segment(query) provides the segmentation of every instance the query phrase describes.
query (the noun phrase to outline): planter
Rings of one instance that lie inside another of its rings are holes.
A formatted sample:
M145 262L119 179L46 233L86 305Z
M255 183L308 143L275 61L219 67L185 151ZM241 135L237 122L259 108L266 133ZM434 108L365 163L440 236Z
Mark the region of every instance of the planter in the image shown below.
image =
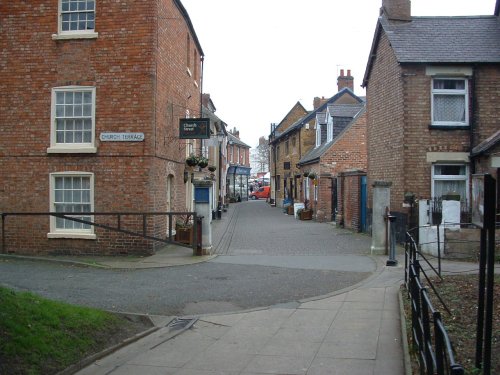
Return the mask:
M302 220L312 220L312 210L308 209L309 210L303 209L305 210L300 211L299 215L299 219Z
M294 209L293 205L289 205L291 206L288 206L287 210L287 214L290 215L294 215Z
M201 168L203 168L207 167L208 163L201 161L198 163L198 166Z
M215 172L216 168L215 166L209 166L208 169L210 172Z
M175 241L181 243L190 245L192 244L193 236L193 227L177 227L176 225L176 228Z
M198 165L198 159L195 157L190 157L186 159L186 164L191 167L193 167L197 165Z

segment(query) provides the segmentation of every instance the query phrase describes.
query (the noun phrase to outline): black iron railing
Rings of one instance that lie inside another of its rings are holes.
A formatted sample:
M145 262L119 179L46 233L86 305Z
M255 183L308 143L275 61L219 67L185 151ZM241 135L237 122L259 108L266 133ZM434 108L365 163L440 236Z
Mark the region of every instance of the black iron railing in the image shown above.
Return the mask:
M193 248L193 253L196 254L201 247L201 223L202 217L197 216L196 212L93 212L0 212L1 220L1 253L7 252L7 243L6 222L9 217L28 217L43 216L60 218L83 224L132 236L160 242ZM193 234L191 243L187 244L179 242L175 240L174 231L176 224L174 218L182 217L183 225L189 224L192 226ZM166 233L163 237L152 232L148 226L148 217L166 217ZM139 230L128 229L124 227L122 217L138 217L142 219L142 224ZM96 222L94 217L111 217L115 219L113 224L107 224ZM90 217L90 220L84 219Z
M407 290L410 298L412 330L412 335L415 347L417 351L421 375L461 375L465 374L464 369L461 365L455 362L452 345L449 337L441 317L441 313L434 308L429 296L428 290L422 283L420 277L423 274L425 278L449 314L449 310L435 289L430 279L420 264L420 256L423 255L418 250L417 245L412 236L407 232L407 238L405 246L405 281ZM436 274L440 276L438 271L426 260Z

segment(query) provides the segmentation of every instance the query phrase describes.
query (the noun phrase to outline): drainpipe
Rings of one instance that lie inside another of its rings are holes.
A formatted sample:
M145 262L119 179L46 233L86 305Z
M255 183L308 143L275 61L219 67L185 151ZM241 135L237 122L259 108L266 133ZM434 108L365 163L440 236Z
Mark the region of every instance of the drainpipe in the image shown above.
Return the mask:
M204 62L204 56L202 55L200 59L201 59L201 63L200 82L200 118L203 117L203 82ZM201 139L200 142L200 156L204 155L203 154L203 139Z
M472 97L471 108L470 124L469 135L469 140L470 166L470 175L474 174L476 169L475 166L475 158L472 154L472 150L474 146L474 139L475 141L474 133L475 129L476 109L476 104L477 100L476 95L476 76L477 64L473 64L473 69L471 83L471 92L470 96Z

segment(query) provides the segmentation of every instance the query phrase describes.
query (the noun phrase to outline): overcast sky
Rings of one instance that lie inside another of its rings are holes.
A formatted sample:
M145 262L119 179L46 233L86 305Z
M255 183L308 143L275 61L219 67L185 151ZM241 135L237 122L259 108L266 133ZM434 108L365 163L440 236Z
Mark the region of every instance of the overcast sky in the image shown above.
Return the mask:
M382 0L255 0L251 1L229 0L181 0L188 12L205 55L203 87L203 92L210 94L216 108L216 115L233 128L240 130L240 139L252 147L257 147L259 136L269 136L271 123L279 123L298 100L307 110L312 110L313 97L331 97L337 93L337 79L340 69L350 69L354 79L354 90L357 95L366 95L361 85ZM493 15L496 0L412 0L412 16Z

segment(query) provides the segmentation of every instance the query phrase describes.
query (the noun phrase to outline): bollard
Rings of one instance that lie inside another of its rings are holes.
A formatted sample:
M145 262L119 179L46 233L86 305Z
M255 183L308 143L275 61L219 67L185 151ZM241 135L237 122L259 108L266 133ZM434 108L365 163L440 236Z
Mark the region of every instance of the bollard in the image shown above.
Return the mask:
M393 224L396 220L396 216L392 215L391 216L388 212L387 217L389 223L390 233L390 241L389 254L389 258L386 263L386 266L397 266L398 262L396 259L396 249L395 251L396 243L396 233L395 228Z

